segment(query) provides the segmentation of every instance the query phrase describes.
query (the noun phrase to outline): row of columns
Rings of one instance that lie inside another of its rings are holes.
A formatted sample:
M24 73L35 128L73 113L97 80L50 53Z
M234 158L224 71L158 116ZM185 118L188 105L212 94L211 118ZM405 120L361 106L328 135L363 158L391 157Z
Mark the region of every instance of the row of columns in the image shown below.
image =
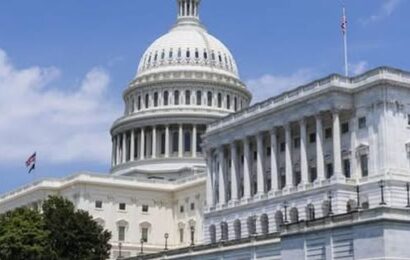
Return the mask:
M227 195L228 173L230 176L231 201L235 201L239 199L239 187L243 185L243 198L246 199L252 197L252 184L251 161L250 140L249 136L241 140L243 147L243 183L240 183L241 179L238 170L238 149L237 145L238 141L235 141L230 144L230 172L226 172L225 144L212 151L207 153L207 194L208 205L213 206L216 202L216 193L218 193L219 200L219 204L223 204L227 202ZM332 113L333 147L333 175L337 178L343 178L342 163L341 142L340 119L339 112L335 111ZM265 187L264 151L263 132L255 133L256 141L256 180L257 182L255 194L260 196L266 192ZM275 192L279 190L279 186L280 173L278 167L278 157L277 130L279 126L275 126L270 131L270 171L271 191ZM300 175L301 173L300 186L309 183L308 177L309 171L307 152L307 126L306 117L298 122L300 129ZM325 163L323 149L323 125L321 115L315 116L316 132L316 162L317 176L316 180L320 181L326 179L325 172ZM285 190L294 187L294 167L292 161L292 146L291 123L289 122L283 126L285 133L285 173L286 183ZM212 153L217 152L217 159ZM215 165L219 166L215 170Z
M112 144L112 166L114 166L125 163L128 161L142 160L150 158L152 159L156 159L158 155L167 158L171 157L171 143L170 141L171 137L170 133L171 129L170 125L163 126L164 130L165 131L160 133L165 135L164 142L160 144L160 148L164 147L164 153L158 153L158 126L152 126L149 131L148 128L139 128L124 132L113 137ZM177 156L182 158L182 157L186 156L184 152L184 131L190 131L190 153L192 158L196 158L198 151L197 147L199 147L198 133L203 134L205 126L199 125L193 125L188 129L184 128L184 124L178 124L178 143L172 145L177 145ZM150 136L150 140L146 139L149 134ZM139 134L138 140L136 137L138 132ZM162 142L162 138L160 138L160 142ZM127 144L129 139L129 145Z

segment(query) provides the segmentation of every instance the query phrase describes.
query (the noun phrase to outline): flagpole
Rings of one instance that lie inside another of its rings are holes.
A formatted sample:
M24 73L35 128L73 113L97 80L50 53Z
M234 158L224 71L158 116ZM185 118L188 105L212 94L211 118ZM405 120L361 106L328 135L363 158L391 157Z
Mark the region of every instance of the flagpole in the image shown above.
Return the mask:
M348 26L347 24L346 9L344 5L343 6L343 17L345 25L346 26L343 33L344 47L344 58L345 76L348 77L349 75L349 67L348 60L347 37L347 30Z

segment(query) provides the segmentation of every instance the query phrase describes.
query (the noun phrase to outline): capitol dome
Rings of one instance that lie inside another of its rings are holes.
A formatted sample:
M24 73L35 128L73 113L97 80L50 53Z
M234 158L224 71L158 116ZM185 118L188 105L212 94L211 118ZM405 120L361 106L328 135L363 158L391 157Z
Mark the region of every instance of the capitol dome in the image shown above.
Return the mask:
M176 25L169 32L153 42L143 55L139 64L138 69L137 77L144 76L148 74L155 73L173 71L190 71L213 72L231 76L239 79L238 71L236 63L230 51L223 43L213 36L209 34L199 20L198 9L199 1L192 1L192 8L186 7L190 10L185 13L184 7L180 7L178 18ZM180 6L186 1L180 1Z

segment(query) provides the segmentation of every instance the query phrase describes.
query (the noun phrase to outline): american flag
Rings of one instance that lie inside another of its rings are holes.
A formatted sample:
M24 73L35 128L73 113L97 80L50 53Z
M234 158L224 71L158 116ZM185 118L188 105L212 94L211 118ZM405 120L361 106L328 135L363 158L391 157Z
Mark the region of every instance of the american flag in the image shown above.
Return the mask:
M29 173L35 169L36 159L36 153L34 153L26 160L26 164L25 162L27 168L29 168Z
M345 12L343 9L343 15L341 21L341 27L343 34L346 34L347 30L347 27L348 23L347 18L345 14Z

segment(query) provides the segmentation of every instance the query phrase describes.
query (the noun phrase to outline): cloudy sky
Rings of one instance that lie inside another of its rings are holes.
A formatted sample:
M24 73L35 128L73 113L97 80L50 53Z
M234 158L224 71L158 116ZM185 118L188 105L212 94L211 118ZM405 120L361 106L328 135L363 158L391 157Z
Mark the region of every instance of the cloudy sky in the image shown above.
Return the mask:
M135 74L139 59L147 46L159 36L167 31L175 21L176 5L174 0L104 0L59 0L48 0L36 1L15 0L0 2L0 194L33 181L48 177L63 177L83 170L104 173L109 171L111 143L108 131L113 120L123 112L121 94ZM201 18L210 32L226 43L236 57L242 77L258 101L314 79L343 71L342 37L340 28L341 12L341 1L335 0L202 0ZM345 0L348 9L349 29L349 59L351 76L378 66L387 65L410 70L410 60L407 52L410 45L410 0ZM32 174L28 175L24 162L35 150L38 157L37 170Z

